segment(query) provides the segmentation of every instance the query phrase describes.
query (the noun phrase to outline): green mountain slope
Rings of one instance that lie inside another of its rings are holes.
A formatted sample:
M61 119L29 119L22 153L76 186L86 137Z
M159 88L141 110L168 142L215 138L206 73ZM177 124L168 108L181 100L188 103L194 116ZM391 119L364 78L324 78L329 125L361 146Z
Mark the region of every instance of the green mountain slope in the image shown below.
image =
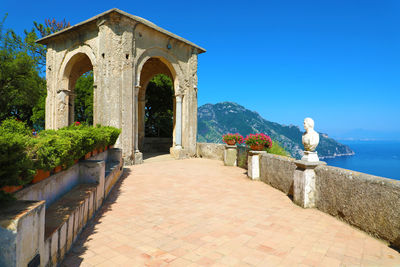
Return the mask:
M224 102L215 104L206 104L198 108L198 142L203 142L222 143L222 135L228 133L239 133L245 137L247 135L251 133L265 133L278 142L295 158L301 158L303 149L302 141L301 140L303 132L296 126L291 125L287 126L266 120L260 116L257 112L251 111L236 103L230 102ZM320 158L355 154L348 146L339 143L325 134L320 134L320 142L317 151Z

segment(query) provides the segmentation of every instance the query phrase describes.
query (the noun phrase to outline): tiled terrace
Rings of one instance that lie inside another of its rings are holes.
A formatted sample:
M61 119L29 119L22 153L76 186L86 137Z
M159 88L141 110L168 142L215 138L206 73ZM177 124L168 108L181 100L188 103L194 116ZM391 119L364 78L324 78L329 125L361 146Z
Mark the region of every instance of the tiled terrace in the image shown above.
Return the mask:
M315 209L303 209L297 206L283 193L261 182L253 181L247 178L246 171L240 168L223 166L223 162L203 159L153 161L127 168L120 182L115 187L101 210L84 231L63 262L64 266L240 266L400 266L400 254L383 243L337 219Z

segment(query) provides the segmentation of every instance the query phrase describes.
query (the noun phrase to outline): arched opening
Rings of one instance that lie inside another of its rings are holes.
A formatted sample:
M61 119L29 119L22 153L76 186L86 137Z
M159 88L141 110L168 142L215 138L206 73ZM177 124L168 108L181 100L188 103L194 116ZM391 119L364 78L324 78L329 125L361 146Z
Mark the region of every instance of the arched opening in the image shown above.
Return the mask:
M93 84L94 82L93 65L88 56L84 53L78 53L71 57L71 58L67 64L64 74L64 80L67 84L68 106L68 119L67 124L70 125L77 121L91 125L93 125Z
M141 78L139 95L138 99L139 105L139 150L145 153L168 153L173 144L174 110L175 101L174 98L174 76L168 66L159 58L150 58L143 66L140 76Z

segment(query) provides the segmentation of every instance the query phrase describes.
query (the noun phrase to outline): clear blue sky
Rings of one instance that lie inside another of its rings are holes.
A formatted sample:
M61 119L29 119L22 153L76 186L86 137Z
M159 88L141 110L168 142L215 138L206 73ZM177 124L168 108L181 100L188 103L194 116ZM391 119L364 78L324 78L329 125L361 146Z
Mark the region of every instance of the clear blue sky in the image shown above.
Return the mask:
M381 131L392 138L400 135L400 0L370 1L366 0L350 1L331 0L253 1L247 4L243 1L100 1L3 1L0 7L0 14L9 13L5 26L21 33L24 28L31 28L34 20L41 22L46 18L65 19L75 24L114 7L146 19L205 48L207 52L199 56L199 105L224 101L234 101L260 113L266 119L285 124L301 125L304 117L309 116L315 119L317 131L324 132L336 137L350 137L361 133L358 129L364 129L365 137L373 131L379 137Z

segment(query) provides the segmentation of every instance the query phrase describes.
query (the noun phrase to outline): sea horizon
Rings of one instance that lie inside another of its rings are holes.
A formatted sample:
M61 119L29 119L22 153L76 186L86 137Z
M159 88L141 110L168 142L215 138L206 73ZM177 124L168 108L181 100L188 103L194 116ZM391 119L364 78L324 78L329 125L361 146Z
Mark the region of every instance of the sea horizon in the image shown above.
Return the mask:
M354 155L339 156L332 158L327 158L323 159L328 165L373 175L396 180L400 180L400 140L374 140L368 139L348 140L340 140L340 142L350 147L355 153Z

